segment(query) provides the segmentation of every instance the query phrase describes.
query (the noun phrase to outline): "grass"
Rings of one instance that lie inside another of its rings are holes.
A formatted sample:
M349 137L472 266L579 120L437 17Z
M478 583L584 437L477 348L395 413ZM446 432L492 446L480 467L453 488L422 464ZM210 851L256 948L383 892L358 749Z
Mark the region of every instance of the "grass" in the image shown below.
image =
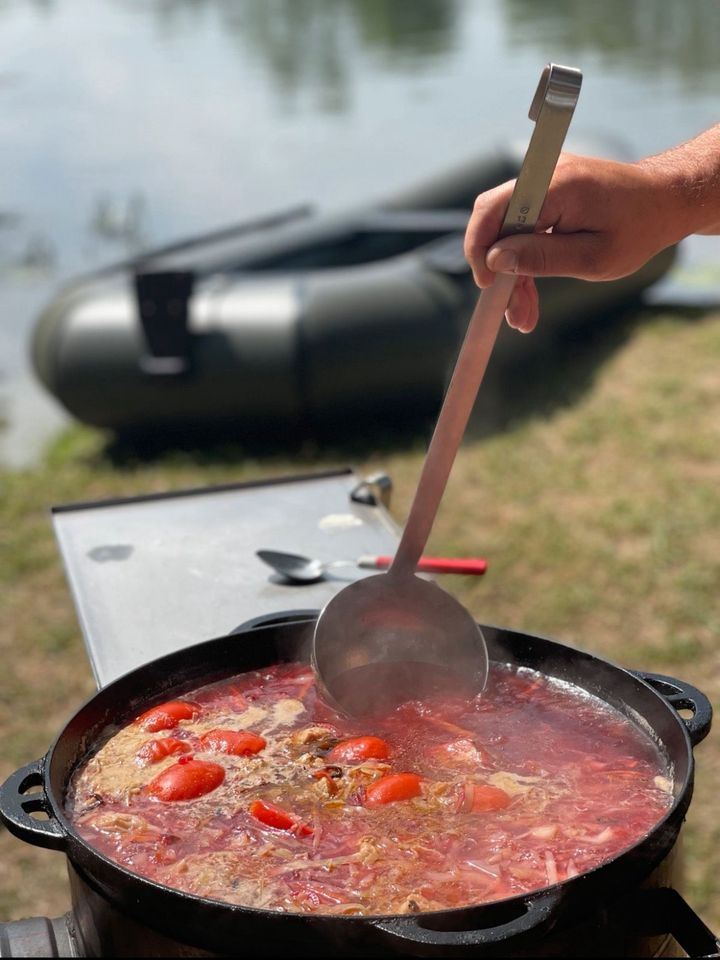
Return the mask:
M679 676L703 690L717 707L720 700L720 549L720 314L633 313L606 329L598 326L546 343L517 370L499 370L483 391L468 440L457 461L429 548L434 552L486 555L490 572L480 580L449 578L444 582L481 620L550 636L629 666ZM47 515L50 504L232 481L349 463L361 472L385 470L394 480L393 512L403 522L422 462L425 441L416 431L358 440L352 447L308 445L284 454L243 450L238 445L137 458L128 450L108 450L100 433L78 428L62 434L37 469L0 473L0 647L4 673L0 686L0 777L43 754L67 718L94 689ZM696 789L686 827L686 898L709 926L720 930L720 738L713 734L696 749ZM56 915L67 908L63 856L32 848L1 833L0 918L9 919L35 914Z

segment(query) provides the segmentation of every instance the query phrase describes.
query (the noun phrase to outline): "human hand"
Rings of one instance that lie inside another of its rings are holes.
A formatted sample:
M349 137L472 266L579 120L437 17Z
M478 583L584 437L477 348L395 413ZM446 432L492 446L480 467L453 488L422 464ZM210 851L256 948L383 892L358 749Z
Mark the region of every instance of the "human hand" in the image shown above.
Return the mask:
M476 199L465 237L465 253L478 286L487 287L492 283L497 272L517 274L518 279L506 313L508 324L526 334L535 328L539 314L539 302L534 277L560 276L599 281L616 279L633 273L660 251L685 235L685 222L673 191L668 169L654 158L636 163L625 163L564 153L560 158L534 233L509 236L501 240L497 239L514 185L512 181L485 192Z

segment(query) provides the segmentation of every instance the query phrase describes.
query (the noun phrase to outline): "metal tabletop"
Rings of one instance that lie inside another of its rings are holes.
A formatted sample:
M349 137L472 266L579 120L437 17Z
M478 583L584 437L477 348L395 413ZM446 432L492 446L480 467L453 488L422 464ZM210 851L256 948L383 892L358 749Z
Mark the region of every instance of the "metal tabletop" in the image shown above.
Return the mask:
M99 688L127 672L162 655L229 632L249 619L279 611L321 609L346 582L375 572L346 566L316 584L296 585L282 580L255 556L256 549L265 548L304 554L321 560L352 559L363 554L394 554L400 533L371 485L347 468L336 471L130 498L55 506L52 512L53 524L90 661Z

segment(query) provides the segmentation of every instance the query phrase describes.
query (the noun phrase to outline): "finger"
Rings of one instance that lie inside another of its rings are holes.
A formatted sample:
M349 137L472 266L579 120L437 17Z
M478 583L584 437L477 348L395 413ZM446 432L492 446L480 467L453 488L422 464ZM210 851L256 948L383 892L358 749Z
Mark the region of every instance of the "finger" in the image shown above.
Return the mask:
M508 325L522 333L529 333L536 327L539 316L539 299L536 285L531 277L520 276L516 283L506 311L506 318Z
M486 266L486 256L488 248L497 240L514 184L513 180L478 195L466 230L464 246L465 256L472 269L475 281L480 288L488 286L494 281L494 273Z
M606 265L601 256L601 239L599 234L587 232L564 234L554 232L533 235L509 237L493 245L486 255L486 267L490 270L502 273L514 273L532 277L555 276L575 277L589 280L606 278Z

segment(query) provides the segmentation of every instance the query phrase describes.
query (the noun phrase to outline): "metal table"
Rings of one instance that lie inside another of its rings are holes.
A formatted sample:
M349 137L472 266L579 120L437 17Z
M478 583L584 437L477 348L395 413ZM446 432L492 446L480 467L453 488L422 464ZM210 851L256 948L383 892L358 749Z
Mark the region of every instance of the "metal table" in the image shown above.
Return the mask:
M387 510L391 482L383 474L364 480L348 469L130 498L57 506L52 510L54 528L93 672L99 687L161 655L227 633L249 619L291 609L320 610L342 585L375 572L348 566L314 584L296 585L281 579L254 555L258 548L285 550L325 560L352 558L365 554L393 554L400 534Z

